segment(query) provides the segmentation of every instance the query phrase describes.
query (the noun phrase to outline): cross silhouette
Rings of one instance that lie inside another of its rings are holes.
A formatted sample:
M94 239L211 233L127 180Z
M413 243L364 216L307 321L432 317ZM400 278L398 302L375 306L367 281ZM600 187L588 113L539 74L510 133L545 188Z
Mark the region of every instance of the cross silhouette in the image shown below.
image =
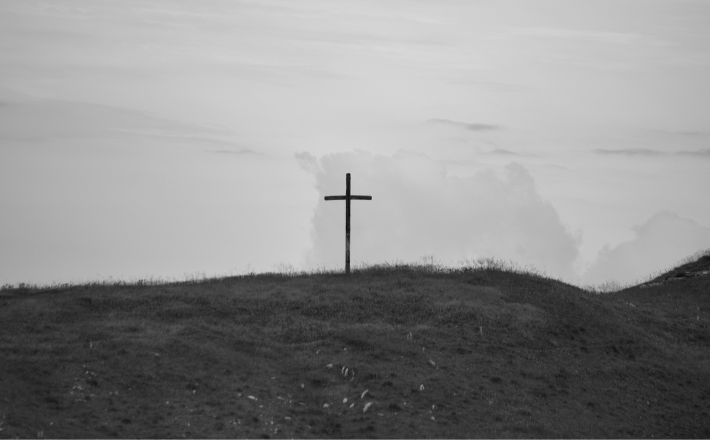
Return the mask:
M355 195L351 195L351 177L350 173L346 173L346 195L342 196L325 196L325 201L336 200L346 200L346 237L345 260L345 270L346 274L350 274L350 200L372 200L372 196Z

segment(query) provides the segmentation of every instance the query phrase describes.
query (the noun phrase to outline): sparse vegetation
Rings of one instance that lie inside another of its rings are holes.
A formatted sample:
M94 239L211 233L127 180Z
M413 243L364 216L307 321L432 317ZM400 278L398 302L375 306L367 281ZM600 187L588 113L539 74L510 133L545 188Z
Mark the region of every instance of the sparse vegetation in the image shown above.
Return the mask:
M705 257L710 256L710 248L704 250L700 250L693 254L682 259L670 269L656 271L641 279L627 283L621 283L611 280L595 285L584 286L583 288L589 292L598 294L613 293L651 282L664 277L689 265L695 262L700 261Z
M0 437L376 437L708 437L710 408L710 316L709 277L699 277L645 288L633 287L602 296L555 280L533 270L492 259L471 261L458 268L445 268L428 255L420 264L395 263L355 268L351 276L323 270L301 274L284 264L280 272L164 283L148 280L99 282L81 285L3 286L0 300ZM687 266L710 263L707 253Z

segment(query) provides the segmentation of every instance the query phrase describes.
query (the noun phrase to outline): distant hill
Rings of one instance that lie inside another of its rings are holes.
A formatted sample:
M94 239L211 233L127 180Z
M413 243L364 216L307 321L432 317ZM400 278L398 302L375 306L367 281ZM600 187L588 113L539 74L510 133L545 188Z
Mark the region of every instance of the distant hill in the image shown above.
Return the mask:
M351 274L259 275L160 285L92 285L39 289L4 289L0 295L0 437L143 437L178 438L189 437L453 437L659 437L710 438L710 276L694 276L646 287L638 286L613 294L596 295L552 279L493 269L442 271L429 267L373 267Z

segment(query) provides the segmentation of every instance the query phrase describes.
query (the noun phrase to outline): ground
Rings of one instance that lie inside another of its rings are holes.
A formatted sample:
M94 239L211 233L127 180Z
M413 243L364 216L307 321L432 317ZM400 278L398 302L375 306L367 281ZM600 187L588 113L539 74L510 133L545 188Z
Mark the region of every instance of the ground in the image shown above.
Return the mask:
M425 267L403 266L360 270L352 274L258 275L159 285L98 284L47 288L26 287L0 290L0 437L100 438L379 437L569 437L639 437L710 438L710 276L690 277L598 295L545 277L491 269L443 271Z

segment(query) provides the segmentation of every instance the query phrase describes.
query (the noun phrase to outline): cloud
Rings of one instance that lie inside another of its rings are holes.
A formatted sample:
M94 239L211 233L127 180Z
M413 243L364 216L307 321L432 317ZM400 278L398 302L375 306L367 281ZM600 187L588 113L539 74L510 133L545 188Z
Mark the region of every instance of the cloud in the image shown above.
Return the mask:
M669 133L676 134L682 136L693 137L697 137L701 138L710 136L710 132L702 131L689 130L687 131L679 131L671 132Z
M215 143L225 143L218 140L204 137L211 135L224 135L227 131L208 128L193 124L162 118L146 112L106 105L62 100L44 99L27 99L0 106L0 139L28 141L55 141L59 139L148 137L161 137L171 141L191 142L196 144ZM195 134L204 135L198 138Z
M710 148L704 148L706 149L679 151L681 152L676 153L680 155L699 156L706 157L710 157Z
M498 148L496 148L486 153L490 155L503 156L508 156L529 157L537 157L537 155L535 154L520 153L506 149Z
M498 155L509 156L520 156L520 154L509 150L499 148L492 151L488 154Z
M324 201L323 196L344 194L345 173L352 173L352 194L371 195L372 201L352 201L352 261L372 263L419 260L423 255L432 255L445 264L455 264L465 258L494 257L511 260L524 265L533 265L555 276L571 276L573 271L572 265L578 254L578 242L562 224L554 207L539 195L533 178L523 166L512 162L499 173L489 170L466 178L449 176L444 165L424 155L401 151L391 156L375 155L365 152L327 154L319 160L305 152L296 156L302 168L314 176L319 199L312 221L311 249L306 258L307 267L341 267L344 257L343 233L344 213L342 202Z
M542 38L570 40L584 42L591 42L615 44L627 45L637 43L644 41L649 42L654 42L658 41L636 33L620 32L609 32L603 31L545 27L522 27L508 30L507 34L513 36L529 38Z
M593 150L596 154L611 155L618 155L641 156L656 156L666 154L666 153L655 150L643 148L637 148L615 149L614 150L608 149L603 149L599 148Z
M596 263L589 268L584 277L585 281L591 283L600 283L611 280L623 283L637 282L658 271L669 269L680 260L702 249L710 247L710 228L704 227L691 220L682 218L673 212L663 211L656 214L645 223L634 227L635 238L614 247L605 246L600 252Z
M240 155L238 156L247 155L261 155L261 153L259 153L253 150L249 149L232 150L226 149L218 149L214 150L206 150L206 152L211 153L219 154L223 154Z
M694 150L688 150L678 151L674 153L665 152L651 149L641 148L611 149L603 149L599 148L593 150L594 153L604 155L636 156L665 156L669 155L710 157L710 148Z
M501 92L527 92L535 90L530 86L513 83L508 83L495 81L466 78L457 78L446 79L446 81L451 84L461 84L469 86L475 86Z
M495 125L480 123L468 123L438 118L433 118L435 119L430 119L426 122L429 123L442 124L454 126L466 129L472 131L487 131L498 130L502 129L502 127Z

